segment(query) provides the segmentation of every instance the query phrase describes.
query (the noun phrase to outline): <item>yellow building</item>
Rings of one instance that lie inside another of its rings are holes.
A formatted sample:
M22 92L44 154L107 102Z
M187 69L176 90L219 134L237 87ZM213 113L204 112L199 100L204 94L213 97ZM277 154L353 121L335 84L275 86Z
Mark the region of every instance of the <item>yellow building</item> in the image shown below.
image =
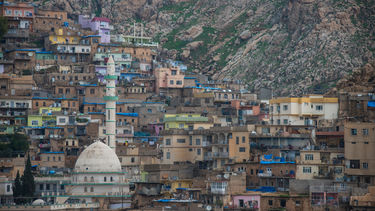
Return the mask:
M52 126L55 126L56 124L56 116L36 115L28 115L28 122L27 126L32 127Z
M164 116L165 130L174 129L186 129L191 130L204 129L208 129L213 126L213 124L209 122L208 117L201 116L200 114L167 114Z
M50 114L54 112L59 112L61 111L61 107L40 107L39 110L39 114L46 115Z
M171 192L175 192L179 189L187 189L192 187L192 180L190 179L177 179L179 180L171 181Z
M50 44L79 44L80 38L80 36L75 35L71 35L68 33L64 33L63 29L61 28L57 30L56 34L51 35L50 34L48 39L50 42Z

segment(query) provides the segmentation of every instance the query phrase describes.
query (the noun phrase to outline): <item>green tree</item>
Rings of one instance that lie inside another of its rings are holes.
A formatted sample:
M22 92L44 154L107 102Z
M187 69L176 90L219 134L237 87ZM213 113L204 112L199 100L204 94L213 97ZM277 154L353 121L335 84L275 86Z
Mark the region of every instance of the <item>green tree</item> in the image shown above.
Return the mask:
M32 176L31 165L30 156L28 155L25 168L24 173L21 179L22 183L22 195L27 198L26 199L25 202L31 202L34 196L35 190L35 184L33 174Z
M14 201L17 205L18 204L22 203L22 201L20 197L22 196L22 185L21 183L19 171L17 171L17 174L15 180L14 186L12 187L13 191L13 195Z
M6 17L2 16L0 18L0 41L7 32L8 30L8 22Z

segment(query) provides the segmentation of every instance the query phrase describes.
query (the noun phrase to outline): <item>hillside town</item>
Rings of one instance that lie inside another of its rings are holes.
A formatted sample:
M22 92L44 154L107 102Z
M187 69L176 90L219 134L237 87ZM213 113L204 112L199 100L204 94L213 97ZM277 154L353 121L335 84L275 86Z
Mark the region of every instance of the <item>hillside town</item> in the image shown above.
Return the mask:
M337 87L336 91L325 93L309 93L299 96L278 97L274 95L274 90L265 88L255 92L241 81L217 80L190 70L183 62L159 56L159 44L145 34L141 23L133 23L133 34L117 34L109 18L86 14L71 16L65 11L43 10L30 3L16 3L0 1L1 21L8 26L1 40L0 65L0 210L179 210L238 210L276 211L329 210L375 210L375 104L374 83L361 90ZM30 195L19 189L32 184Z

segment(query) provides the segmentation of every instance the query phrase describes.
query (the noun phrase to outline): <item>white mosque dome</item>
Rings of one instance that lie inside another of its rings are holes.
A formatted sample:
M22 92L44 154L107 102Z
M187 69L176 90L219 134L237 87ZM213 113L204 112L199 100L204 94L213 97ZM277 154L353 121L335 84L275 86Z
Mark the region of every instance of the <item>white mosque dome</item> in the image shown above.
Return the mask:
M32 201L32 205L45 205L45 201L41 199L38 199L33 202Z
M121 165L119 160L116 154L113 149L112 149L107 145L99 141L97 141L87 147L80 155L76 162L74 171L83 173L88 172L121 172Z

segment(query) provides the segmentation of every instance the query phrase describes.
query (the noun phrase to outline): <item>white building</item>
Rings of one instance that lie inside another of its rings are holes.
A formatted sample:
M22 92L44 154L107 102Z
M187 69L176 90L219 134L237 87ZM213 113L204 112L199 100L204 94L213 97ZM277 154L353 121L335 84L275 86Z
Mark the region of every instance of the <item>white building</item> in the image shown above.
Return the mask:
M80 199L81 202L93 202L102 201L99 199L108 198L113 198L121 200L125 199L129 197L129 185L125 177L125 173L122 171L120 162L114 150L105 144L99 141L96 141L85 149L78 158L73 172L71 184L67 184L67 190L71 198Z
M310 95L299 98L278 98L270 100L270 110L271 124L276 125L318 125L337 119L338 113L338 98L328 98L321 95Z

